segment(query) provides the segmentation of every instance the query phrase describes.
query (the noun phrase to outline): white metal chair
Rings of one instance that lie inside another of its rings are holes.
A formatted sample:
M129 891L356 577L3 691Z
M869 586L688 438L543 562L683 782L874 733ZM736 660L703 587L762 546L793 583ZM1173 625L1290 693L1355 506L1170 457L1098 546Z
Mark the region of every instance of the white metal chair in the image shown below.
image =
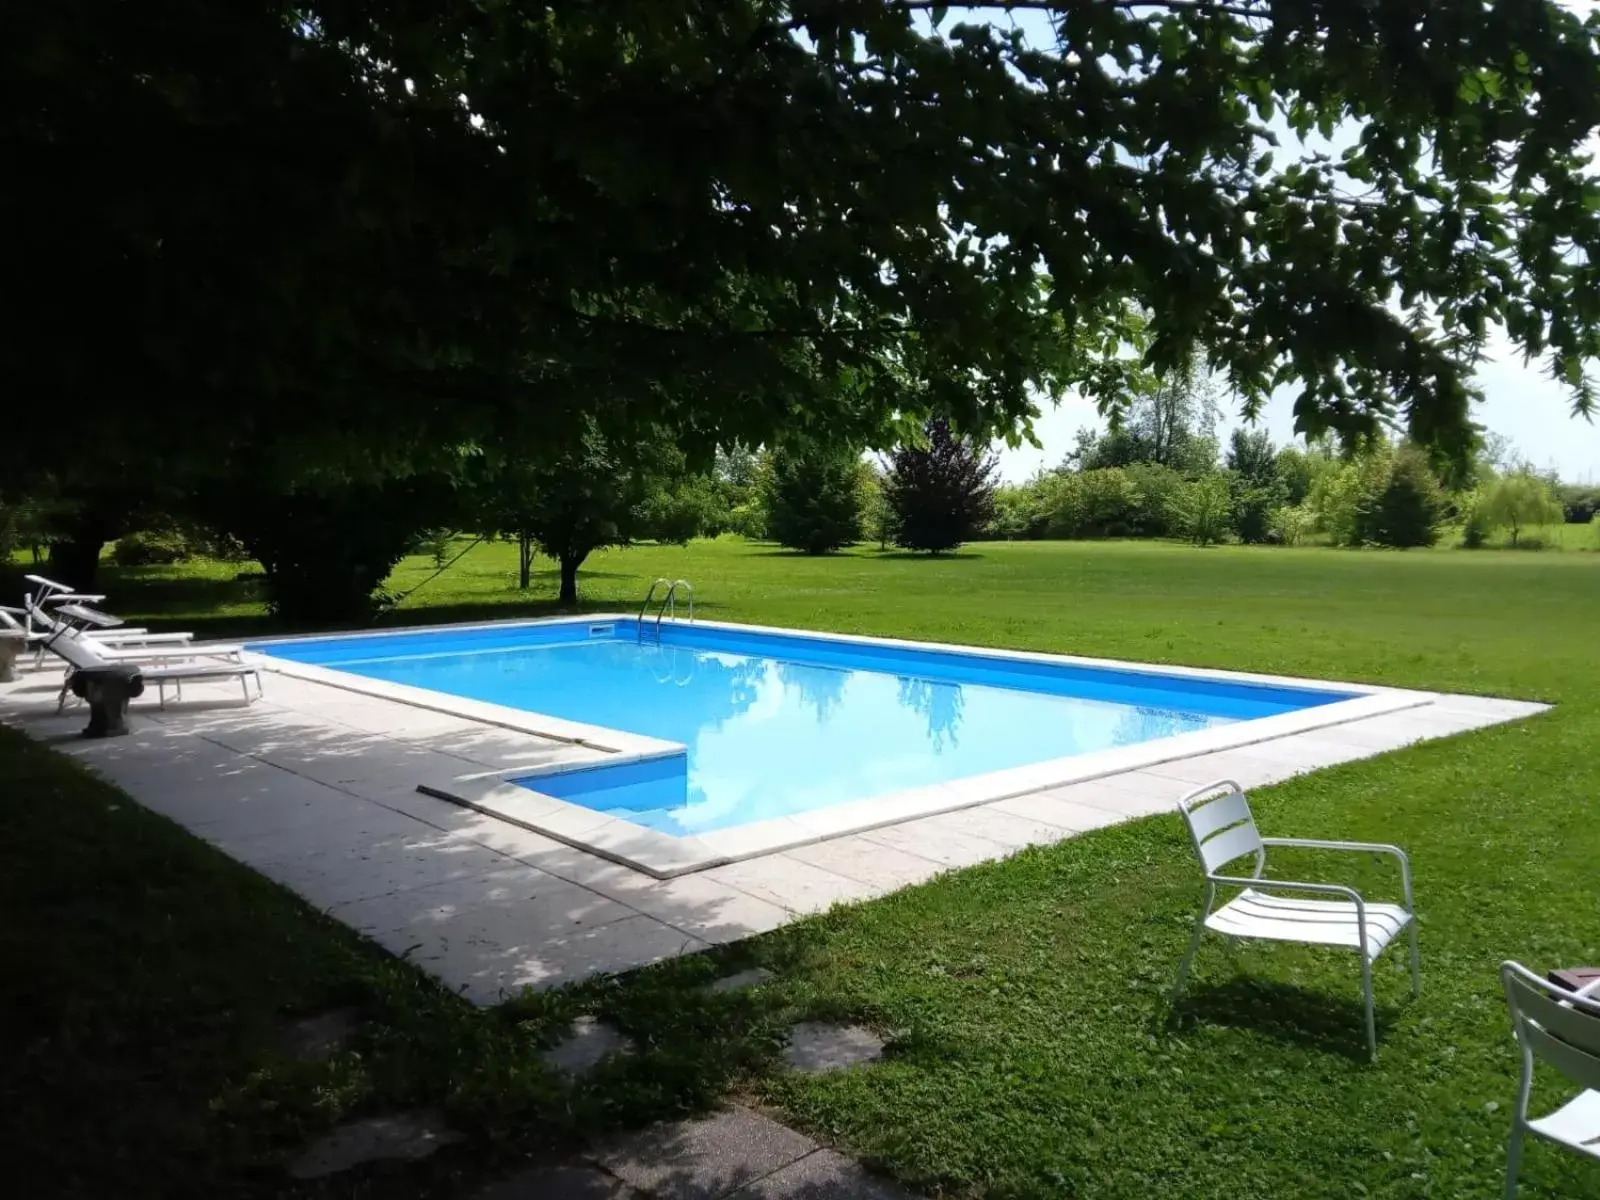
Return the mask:
M1354 949L1360 957L1368 1048L1375 1060L1377 1051L1371 965L1403 930L1409 930L1412 995L1420 995L1420 968L1409 861L1404 851L1393 845L1355 842L1260 837L1242 788L1231 780L1213 782L1186 794L1178 803L1206 877L1205 903L1198 916L1172 994L1176 1003L1205 929L1233 938L1289 941ZM1263 878L1269 847L1378 853L1395 857L1400 864L1403 904L1371 903L1347 886ZM1218 869L1247 855L1255 856L1250 875L1221 874ZM1218 886L1242 888L1238 895L1214 909Z
M1501 975L1522 1057L1521 1078L1509 1145L1505 1196L1515 1200L1523 1141L1528 1133L1600 1161L1600 998L1586 998L1541 978L1520 964L1509 960L1501 965ZM1543 1061L1586 1090L1546 1116L1530 1120L1528 1109L1536 1059Z

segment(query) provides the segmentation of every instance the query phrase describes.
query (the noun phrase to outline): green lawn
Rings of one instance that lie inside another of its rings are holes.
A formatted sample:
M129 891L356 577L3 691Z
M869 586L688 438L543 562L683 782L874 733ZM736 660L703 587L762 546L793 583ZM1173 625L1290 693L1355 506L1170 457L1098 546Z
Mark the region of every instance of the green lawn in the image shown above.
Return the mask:
M779 983L751 1001L721 1007L691 992L713 967L697 959L491 1015L449 1015L454 1005L277 894L33 748L0 739L7 992L7 1037L29 1032L7 1056L7 1111L28 1113L12 1156L41 1162L43 1130L56 1127L60 1161L89 1158L99 1117L135 1104L161 1122L114 1125L106 1138L129 1155L122 1179L194 1157L238 1195L276 1179L261 1164L302 1130L402 1099L442 1104L475 1138L428 1168L377 1174L368 1195L444 1194L517 1155L553 1152L590 1128L694 1108L730 1088L917 1186L964 1197L1495 1197L1516 1070L1495 964L1513 955L1539 968L1600 958L1600 554L1350 552L1084 543L992 545L935 561L862 552L821 561L723 541L599 555L579 583L586 605L632 608L654 575L691 578L705 616L1488 693L1555 702L1549 715L1325 772L1257 793L1258 816L1275 831L1399 841L1412 851L1423 923L1424 996L1412 1002L1397 960L1379 972L1381 1061L1364 1062L1353 962L1289 948L1204 949L1176 1031L1163 1028L1163 999L1198 901L1197 871L1175 816L1108 830L807 922L730 952L779 969ZM255 628L260 610L234 568L108 573L102 582L121 612L215 630ZM530 598L511 589L512 553L482 546L411 596L389 623L546 612L554 578L541 575ZM893 1036L888 1062L841 1077L796 1079L772 1068L773 1029L803 1015L862 1018ZM579 1006L605 1012L640 1038L645 1055L569 1098L531 1060L557 1018ZM263 1036L277 1013L350 994L372 1013L379 1032L355 1059L317 1068L279 1066ZM1527 1197L1600 1197L1600 1166L1533 1146L1523 1172ZM416 559L396 573L397 592L423 581L433 566ZM152 1045L206 1060L178 1073Z

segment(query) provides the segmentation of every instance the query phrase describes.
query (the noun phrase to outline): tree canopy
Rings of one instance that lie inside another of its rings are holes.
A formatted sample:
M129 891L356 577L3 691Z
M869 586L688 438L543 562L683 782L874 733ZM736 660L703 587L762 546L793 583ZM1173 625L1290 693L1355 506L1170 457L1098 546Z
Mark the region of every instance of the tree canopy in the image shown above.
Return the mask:
M7 6L0 28L4 225L6 294L18 298L0 344L0 367L14 396L73 425L73 438L41 438L32 468L225 475L236 452L267 456L286 472L423 470L467 444L575 446L586 423L625 441L646 424L669 428L690 453L795 427L879 446L935 410L969 433L1012 430L1042 395L1073 387L1115 409L1130 370L1175 371L1197 351L1253 414L1274 387L1297 385L1299 428L1365 436L1392 419L1422 443L1458 452L1468 443L1471 365L1495 325L1592 404L1585 368L1600 347L1600 195L1582 148L1600 119L1600 23L1543 0L1080 0L993 6L1047 11L1051 39L922 0L586 0L365 3L361 0L60 1ZM1358 133L1348 150L1284 155L1275 130L1328 134L1343 122Z

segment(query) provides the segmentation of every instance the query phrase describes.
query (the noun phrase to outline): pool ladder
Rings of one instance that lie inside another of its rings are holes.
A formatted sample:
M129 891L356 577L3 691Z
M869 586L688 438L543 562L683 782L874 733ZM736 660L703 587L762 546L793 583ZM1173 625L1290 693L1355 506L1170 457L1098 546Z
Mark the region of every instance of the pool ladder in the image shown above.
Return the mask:
M661 624L664 616L676 620L676 600L681 591L687 600L687 621L694 622L693 588L686 579L670 580L664 577L659 577L653 581L641 606L638 619L638 639L641 643L645 640L649 613L658 588L665 586L665 591L654 610L655 618L652 630L654 640L659 644Z

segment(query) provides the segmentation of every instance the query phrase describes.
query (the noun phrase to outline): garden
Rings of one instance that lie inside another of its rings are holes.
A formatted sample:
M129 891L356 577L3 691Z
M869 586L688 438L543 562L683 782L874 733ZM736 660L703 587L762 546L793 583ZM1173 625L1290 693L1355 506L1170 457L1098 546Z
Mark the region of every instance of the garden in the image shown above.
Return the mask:
M1422 923L1424 994L1413 1002L1400 967L1378 973L1382 1054L1373 1065L1360 1053L1359 1006L1344 957L1284 947L1201 952L1191 993L1169 1029L1164 1002L1200 894L1194 860L1176 816L1150 818L953 875L696 959L478 1012L47 751L8 733L0 743L4 793L36 801L4 806L6 956L30 964L26 984L7 992L6 1105L18 1118L13 1173L61 1195L172 1195L205 1184L237 1194L288 1195L277 1164L290 1146L346 1116L414 1105L439 1106L470 1139L422 1164L374 1169L360 1183L368 1196L462 1195L521 1163L559 1156L596 1132L698 1110L730 1095L755 1103L919 1190L961 1197L1146 1196L1153 1181L1189 1197L1498 1195L1517 1062L1495 966L1509 956L1542 968L1594 958L1595 768L1590 750L1600 730L1592 622L1600 555L1411 553L1133 542L993 543L936 558L858 551L820 558L724 539L607 552L586 576L585 601L597 610L631 605L656 575L696 578L707 614L726 619L1535 698L1556 705L1547 715L1300 777L1251 797L1267 831L1396 841L1412 851ZM124 568L107 563L102 580L140 621L235 631L264 627L260 598L230 564ZM536 603L518 589L515 545L481 544L385 619L406 623L544 612L556 590L556 568L535 574ZM890 1040L885 1062L844 1076L795 1077L776 1056L777 1032L798 1017L863 1021ZM601 1013L642 1049L573 1089L542 1065L538 1054L576 1011ZM280 1037L286 1019L334 1003L363 1013L361 1039L325 1062L296 1062ZM1600 1194L1590 1165L1532 1147L1522 1194L1566 1198ZM773 969L775 982L744 999L708 999L698 986L728 965ZM428 554L406 559L389 586L402 592L437 569Z
M1062 1197L1488 1197L1499 1193L1518 1063L1495 966L1513 956L1541 970L1598 958L1600 491L1516 450L1517 417L1598 413L1600 12L1561 0L1010 0L978 9L912 0L619 0L426 4L64 0L8 7L0 24L6 294L21 297L0 332L9 421L0 484L0 601L15 606L28 573L107 597L113 613L4 612L6 661L31 644L73 663L103 733L147 681L250 676L248 653L182 639L634 611L655 579L690 579L705 618L1542 700L1541 715L1290 778L1251 797L1268 831L1403 843L1415 864L1424 992L1379 965L1380 1058L1367 1062L1347 962L1284 947L1203 953L1176 1012L1164 1001L1202 888L1179 818L1163 813L952 873L715 950L478 1009L85 770L72 756L137 740L41 742L0 726L0 1148L23 1196L475 1196L523 1164L563 1162L598 1136L739 1101L772 1114L915 1191L956 1200ZM424 1160L383 1163L325 1182L285 1178L285 1157L346 1119L420 1109L460 1136ZM816 1078L785 1070L779 1044L796 1021L851 1020L885 1041L882 1062ZM1088 402L1097 419L1031 479L1001 479L995 448L1027 443L1052 403ZM543 1057L578 1015L605 1019L632 1047L575 1081ZM1594 1163L1530 1147L1523 1197L1600 1198ZM307 1047L302 1021L335 1010L350 1024L335 1043ZM763 966L771 980L747 993L708 993L719 973ZM104 632L117 617L151 627L144 654ZM1292 404L1293 443L1273 444L1263 418Z

